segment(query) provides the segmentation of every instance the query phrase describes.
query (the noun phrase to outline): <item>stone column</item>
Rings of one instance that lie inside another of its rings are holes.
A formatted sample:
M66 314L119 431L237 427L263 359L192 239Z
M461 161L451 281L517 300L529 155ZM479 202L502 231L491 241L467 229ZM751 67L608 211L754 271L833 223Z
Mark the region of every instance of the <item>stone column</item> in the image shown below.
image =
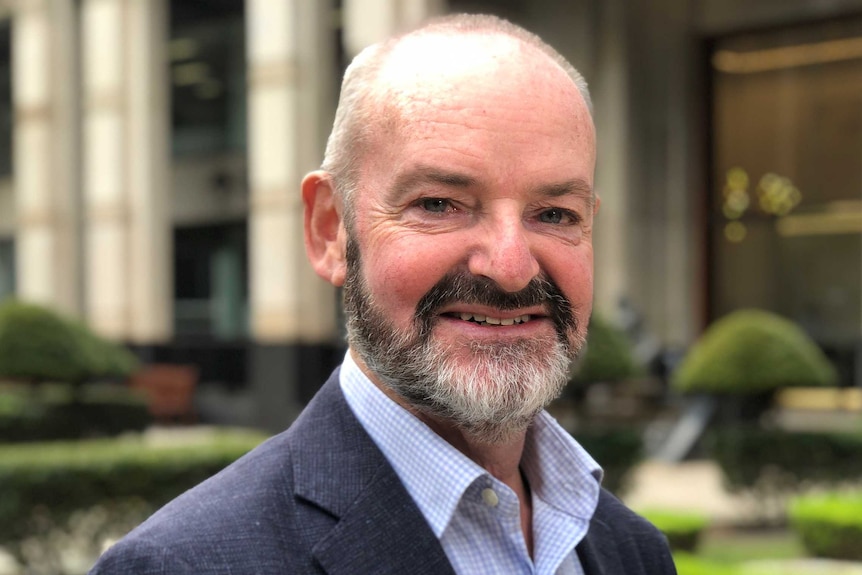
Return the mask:
M167 17L165 0L84 0L82 7L84 87L84 187L87 209L88 282L87 301L90 320L94 328L107 335L145 345L167 340L172 332L172 243L168 204L168 172L170 148L168 121Z
M246 0L248 83L248 126L250 205L250 310L252 332L255 342L250 359L252 385L258 397L261 424L274 430L284 427L311 391L320 385L332 367L337 330L337 301L334 289L316 276L306 261L303 239L303 209L299 185L304 174L320 165L335 98L333 86L336 80L333 13L329 3L318 0Z
M19 297L55 307L66 313L81 314L83 310L78 172L77 72L76 25L73 0L31 0L18 3L14 13L13 32L13 97L15 118L13 171L17 218L16 261Z
M630 286L627 246L629 223L628 199L630 184L628 168L631 162L629 146L629 89L627 81L629 69L625 2L619 0L609 0L602 3L599 33L596 39L597 48L596 76L591 85L597 131L598 160L596 178L596 191L602 201L596 222L595 275L595 307L615 319L622 298L632 296L627 292Z

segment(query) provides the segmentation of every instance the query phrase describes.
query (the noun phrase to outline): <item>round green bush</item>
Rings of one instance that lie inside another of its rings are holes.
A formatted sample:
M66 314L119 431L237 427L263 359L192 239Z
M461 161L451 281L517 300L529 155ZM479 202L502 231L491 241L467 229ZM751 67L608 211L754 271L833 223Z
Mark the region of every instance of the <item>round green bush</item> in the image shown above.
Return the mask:
M45 307L9 299L0 306L0 378L38 382L47 381L77 383L100 378L128 376L136 367L136 360L132 354L120 346L96 335L83 323L66 318Z
M672 384L678 391L742 395L763 393L787 386L825 386L837 384L837 374L835 369L815 343L794 323L774 314L760 310L742 310L730 314L712 324L690 351L673 375Z
M68 323L55 313L43 307L10 300L0 306L0 378L19 379L30 381L77 381L85 376L87 371L86 354L81 353L81 348Z
M703 532L709 524L709 517L699 513L667 510L649 509L640 513L660 530L667 538L671 548L675 552L679 551L694 552Z
M814 556L855 561L862 561L862 492L850 493L831 492L821 494L800 496L790 502L789 516L792 527L799 535L806 549Z
M584 383L618 381L641 374L641 368L635 359L631 345L624 332L598 314L593 312L589 325L586 346L574 377L575 382Z

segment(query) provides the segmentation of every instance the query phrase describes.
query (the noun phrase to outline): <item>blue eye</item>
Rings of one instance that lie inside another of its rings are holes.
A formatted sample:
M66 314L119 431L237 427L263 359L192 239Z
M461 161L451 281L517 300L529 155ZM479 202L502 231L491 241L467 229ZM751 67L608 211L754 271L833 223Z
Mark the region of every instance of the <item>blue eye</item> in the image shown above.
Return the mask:
M429 212L436 213L444 213L450 208L450 204L447 200L438 198L425 198L427 199L422 199L420 204L423 209Z
M564 218L570 217L563 210L555 209L550 209L545 211L540 214L539 218L542 223L559 224L563 222Z

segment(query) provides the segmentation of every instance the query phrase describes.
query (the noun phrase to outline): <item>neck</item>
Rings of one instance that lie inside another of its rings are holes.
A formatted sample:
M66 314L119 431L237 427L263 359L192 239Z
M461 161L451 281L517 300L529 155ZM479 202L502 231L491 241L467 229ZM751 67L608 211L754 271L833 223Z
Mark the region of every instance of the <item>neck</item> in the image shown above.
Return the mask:
M518 497L520 504L520 514L522 531L529 554L533 558L532 501L529 486L520 468L520 461L523 453L526 436L526 431L510 434L500 441L491 443L480 441L450 422L441 420L415 410L405 405L410 410L442 438L483 468L491 475L509 487Z
M413 406L387 386L380 383L354 352L353 358L373 383L394 401L412 413L427 425L438 435L512 490L519 498L522 530L529 553L533 557L532 516L532 504L529 485L521 472L520 463L526 438L526 430L502 435L498 441L490 442L479 438L451 422L418 409Z

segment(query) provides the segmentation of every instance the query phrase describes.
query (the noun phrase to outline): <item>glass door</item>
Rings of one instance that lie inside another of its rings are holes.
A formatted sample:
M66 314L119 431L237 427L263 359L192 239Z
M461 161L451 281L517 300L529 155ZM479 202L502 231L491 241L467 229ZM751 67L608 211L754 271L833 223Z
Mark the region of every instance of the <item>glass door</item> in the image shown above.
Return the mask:
M712 105L712 173L710 211L711 280L711 309L714 319L738 308L755 307L771 310L797 322L835 359L847 382L852 380L853 362L862 334L862 87L862 18L729 37L716 41L711 57Z

